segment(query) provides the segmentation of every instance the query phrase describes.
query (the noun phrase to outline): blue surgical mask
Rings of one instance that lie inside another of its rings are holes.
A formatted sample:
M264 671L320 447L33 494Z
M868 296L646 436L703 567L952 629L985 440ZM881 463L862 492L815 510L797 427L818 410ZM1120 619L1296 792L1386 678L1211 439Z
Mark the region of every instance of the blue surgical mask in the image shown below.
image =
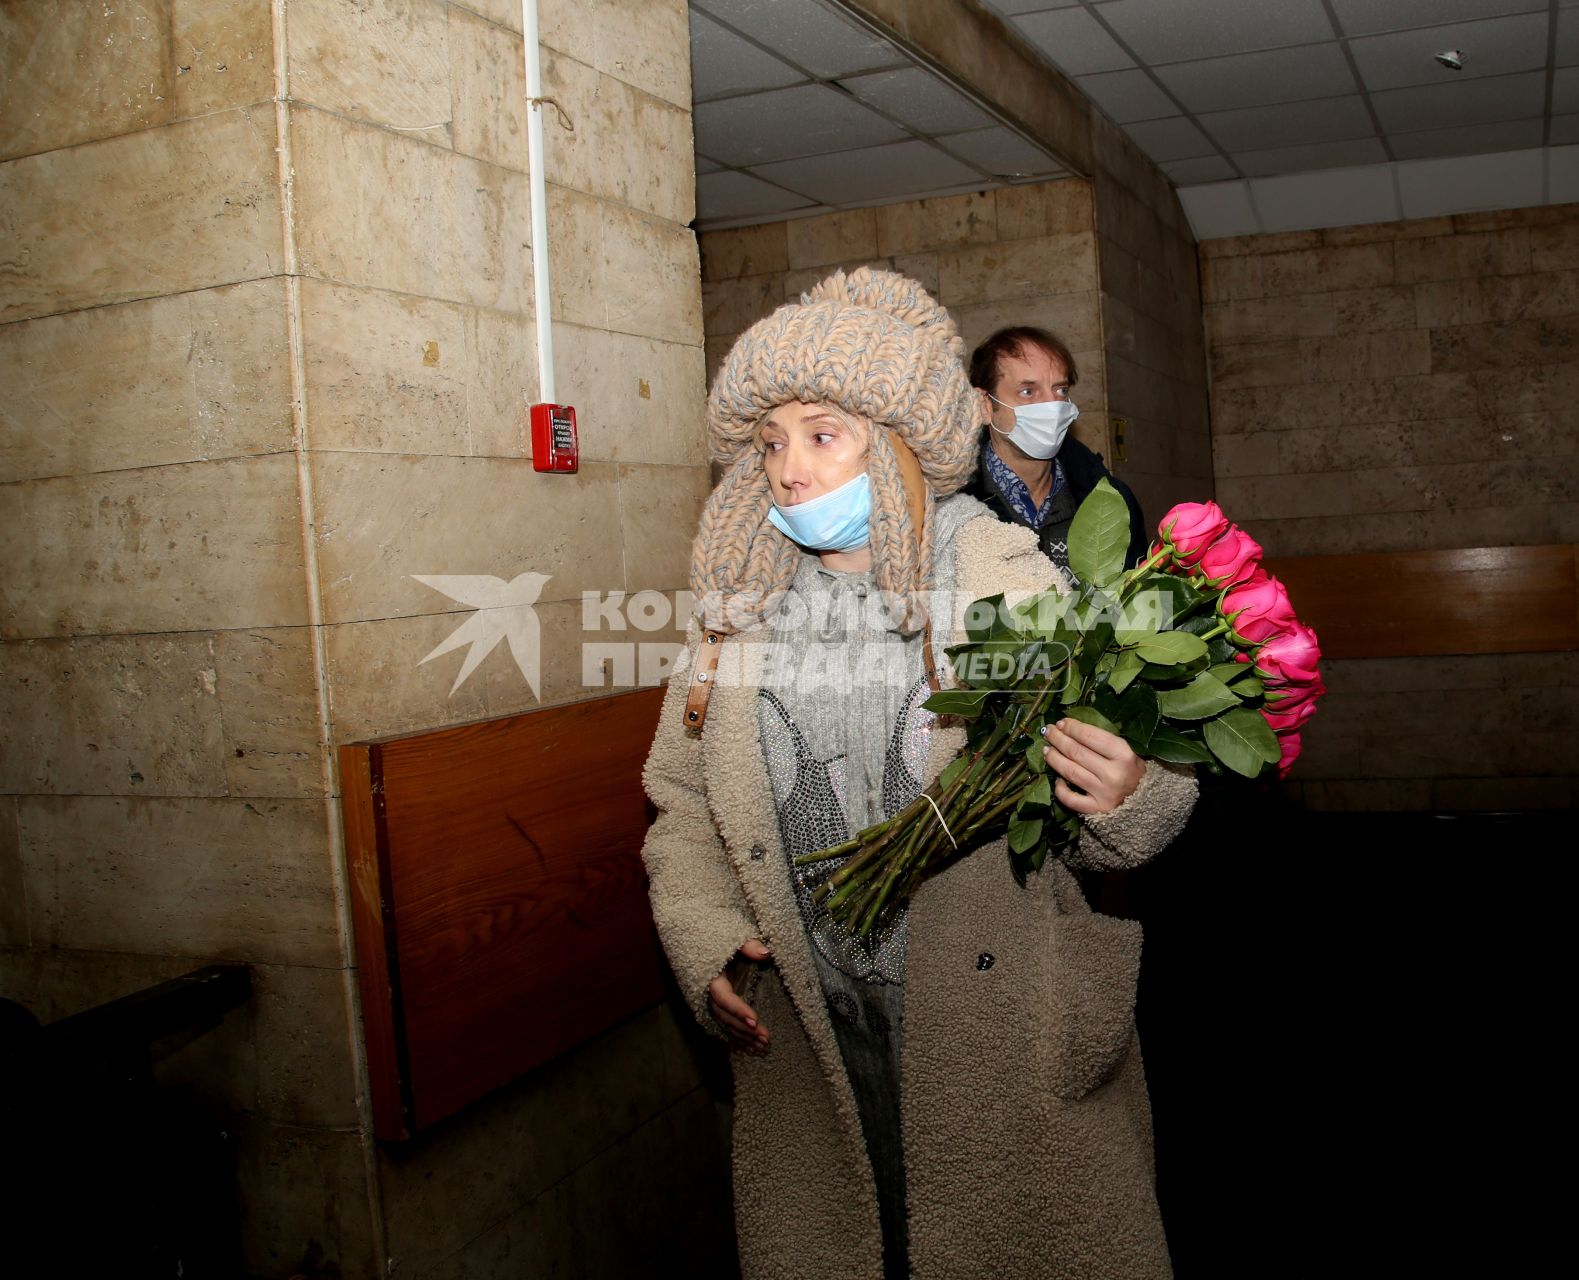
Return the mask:
M1016 423L1014 429L1005 434L1009 441L1030 457L1045 460L1056 456L1071 424L1079 417L1079 411L1072 401L1062 400L1012 406ZM998 405L1004 403L992 397Z
M868 544L872 503L869 476L864 473L815 499L788 506L774 504L768 515L769 520L796 543L811 551L851 551Z

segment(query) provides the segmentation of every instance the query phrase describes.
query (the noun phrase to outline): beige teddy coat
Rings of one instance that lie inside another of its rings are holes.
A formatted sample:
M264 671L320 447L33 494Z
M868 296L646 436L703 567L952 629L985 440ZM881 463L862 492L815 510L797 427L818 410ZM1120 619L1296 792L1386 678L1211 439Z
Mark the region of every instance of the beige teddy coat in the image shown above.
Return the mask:
M1000 843L981 849L924 885L912 901L901 1064L901 1096L912 1274L922 1280L1040 1279L1146 1280L1171 1274L1154 1194L1150 1114L1132 1016L1140 949L1139 925L1090 912L1070 871L1057 860L1019 887ZM735 1053L734 1184L742 1274L748 1280L882 1280L877 1198L857 1112L790 884L758 736L757 689L748 674L752 647L768 637L761 627L725 640L705 732L687 735L681 719L696 635L672 680L644 778L658 815L644 846L655 919L674 972L702 1025L716 1034L705 991L747 939L760 938L773 952L743 993L773 1037L765 1057ZM1139 789L1115 812L1088 821L1074 858L1094 866L1132 866L1176 836L1194 801L1194 776L1150 763ZM955 640L964 604L992 593L1045 590L1058 575L1028 530L981 516L955 535ZM933 733L928 780L964 745L961 727L940 725Z

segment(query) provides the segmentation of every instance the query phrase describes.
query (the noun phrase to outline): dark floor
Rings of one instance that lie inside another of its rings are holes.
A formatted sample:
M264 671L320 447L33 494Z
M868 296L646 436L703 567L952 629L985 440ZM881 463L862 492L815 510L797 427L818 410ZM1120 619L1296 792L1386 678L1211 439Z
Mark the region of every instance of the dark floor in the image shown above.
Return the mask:
M1180 843L1106 894L1147 928L1138 1013L1155 1116L1160 1197L1179 1278L1533 1275L1545 1270L1571 1136L1571 1110L1558 1040L1569 1004L1559 927L1569 916L1573 830L1569 815L1312 815L1268 799L1252 813L1230 816L1205 804Z

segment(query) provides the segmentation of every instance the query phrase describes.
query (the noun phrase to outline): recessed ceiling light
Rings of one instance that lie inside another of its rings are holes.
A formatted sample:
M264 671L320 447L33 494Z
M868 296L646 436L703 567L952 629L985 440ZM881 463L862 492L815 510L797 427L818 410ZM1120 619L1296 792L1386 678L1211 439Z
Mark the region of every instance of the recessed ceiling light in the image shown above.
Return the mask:
M1454 71L1461 71L1463 67L1463 53L1458 50L1448 50L1434 54L1434 60L1444 67Z

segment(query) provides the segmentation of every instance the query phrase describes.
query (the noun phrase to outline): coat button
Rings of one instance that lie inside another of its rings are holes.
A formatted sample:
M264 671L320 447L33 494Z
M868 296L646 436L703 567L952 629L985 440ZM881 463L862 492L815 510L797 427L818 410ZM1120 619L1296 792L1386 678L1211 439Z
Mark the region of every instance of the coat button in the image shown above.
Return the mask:
M749 852L749 856L751 860L760 860L764 858L765 854L765 849L762 844L758 843L752 845Z
M976 960L976 967L977 971L986 971L990 969L995 962L995 957L990 953L984 952L979 954Z

